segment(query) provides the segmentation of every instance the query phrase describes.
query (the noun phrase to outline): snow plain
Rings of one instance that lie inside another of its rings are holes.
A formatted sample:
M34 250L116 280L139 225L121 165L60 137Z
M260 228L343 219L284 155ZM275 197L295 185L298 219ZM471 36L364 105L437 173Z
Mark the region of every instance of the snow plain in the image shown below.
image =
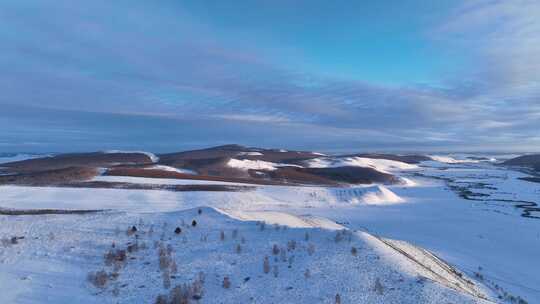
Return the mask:
M335 303L335 294L339 293L343 303L489 303L430 280L424 269L397 254L378 238L402 240L408 252L420 252L412 244L427 249L448 262L476 282L479 292L487 295L495 303L512 303L511 297L519 296L531 303L540 303L540 219L522 217L523 211L510 200L539 200L540 185L516 179L524 174L498 167L490 162L428 162L419 165L393 164L376 160L369 163L363 160L355 164L391 171L411 181L405 185L389 186L352 186L347 188L315 187L256 186L254 190L243 192L172 192L157 190L89 189L2 186L0 207L16 209L108 209L104 213L73 215L0 216L0 237L25 236L18 244L0 247L0 284L2 303L61 303L152 303L157 294L164 293L154 241L172 245L179 270L173 284L189 282L201 271L206 273L205 294L200 303ZM114 242L122 247L135 241L124 232L133 225L140 227L138 242L145 243L147 248L136 252L120 272L120 276L105 289L94 288L86 280L87 272L103 269L103 255ZM222 184L215 182L101 176L95 180L141 183ZM273 244L285 248L290 240L298 241L298 251L288 252L286 262L272 255ZM456 194L456 185L491 196L478 200L468 200ZM336 242L336 228L352 231L346 241ZM262 265L265 254L269 256L272 268L269 274L263 274ZM231 277L232 287L226 290L221 287L224 275ZM171 232L176 225L187 232L180 237ZM377 278L385 288L381 295L374 287ZM197 228L188 228L192 218L199 221ZM322 158L317 162L318 166L332 166ZM356 257L350 253L353 246L360 252ZM261 230L259 220L268 223L265 230ZM311 243L316 249L312 255L307 251ZM219 239L222 229L226 236L225 242ZM288 257L296 256L290 269ZM273 266L278 266L276 279L273 273ZM309 279L304 276L306 269L310 269ZM234 250L239 243L242 254ZM204 206L202 215L195 211ZM113 296L114 290L119 290L119 296Z

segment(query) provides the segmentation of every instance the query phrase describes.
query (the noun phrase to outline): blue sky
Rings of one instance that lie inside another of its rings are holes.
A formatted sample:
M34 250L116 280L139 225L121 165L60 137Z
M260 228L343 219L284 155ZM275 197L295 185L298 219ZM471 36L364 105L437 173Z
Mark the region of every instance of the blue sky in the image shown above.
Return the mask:
M413 150L532 151L540 149L540 3L531 0L407 1L118 1L6 0L0 6L0 151L77 151L111 149L144 149L159 152L233 143L255 146L326 150L362 150L385 151Z

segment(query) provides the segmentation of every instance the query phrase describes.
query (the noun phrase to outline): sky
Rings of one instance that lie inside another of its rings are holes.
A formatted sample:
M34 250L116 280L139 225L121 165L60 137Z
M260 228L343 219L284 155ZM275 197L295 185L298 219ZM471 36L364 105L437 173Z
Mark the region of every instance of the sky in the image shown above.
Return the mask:
M116 149L164 152L234 143L250 146L330 151L540 151L540 2L535 0L464 0L296 1L274 0L270 1L92 0L2 0L0 8L0 152L65 152Z

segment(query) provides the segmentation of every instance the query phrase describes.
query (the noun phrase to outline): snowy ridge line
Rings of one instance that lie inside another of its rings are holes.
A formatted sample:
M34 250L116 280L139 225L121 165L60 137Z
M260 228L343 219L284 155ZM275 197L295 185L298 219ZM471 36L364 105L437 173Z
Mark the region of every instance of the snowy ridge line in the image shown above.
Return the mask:
M389 173L395 171L409 170L418 169L419 166L399 161L383 159L377 159L353 156L355 157L340 157L336 158L326 157L321 157L308 160L304 162L308 168L331 168L348 166L370 168L377 170L384 173Z
M263 221L269 224L276 224L286 226L293 228L319 228L329 230L343 230L347 228L328 219L327 218L307 215L303 216L294 215L289 213L278 211L249 211L229 210L219 209L221 208L208 207L230 218L241 221Z
M160 162L159 161L159 157L154 154L154 153L143 151L132 151L114 150L104 150L106 151L101 151L106 154L123 153L127 154L128 153L134 153L143 154L150 158L150 160L154 163Z
M287 164L270 162L266 161L258 160L250 160L248 159L240 160L232 158L227 162L227 166L243 170L266 170L271 171L276 170L280 167L300 167L302 166Z
M386 239L376 235L369 234L387 246L435 276L439 280L433 280L447 287L460 292L466 293L474 297L493 303L498 303L491 300L484 294L473 287L477 286L471 281L467 280L460 276L458 271L443 260L425 249L409 244L411 246L418 250L443 270L447 272L461 284L453 282L420 261L411 254L397 244L397 241Z
M449 164L455 164L474 163L479 163L479 161L478 160L466 159L458 159L451 156L430 155L427 156L433 159L433 161Z
M154 166L144 168L142 169L149 170L162 170L164 171L175 172L183 174L188 174L197 175L197 173L195 171L186 169L180 169L175 167L163 165L152 165Z

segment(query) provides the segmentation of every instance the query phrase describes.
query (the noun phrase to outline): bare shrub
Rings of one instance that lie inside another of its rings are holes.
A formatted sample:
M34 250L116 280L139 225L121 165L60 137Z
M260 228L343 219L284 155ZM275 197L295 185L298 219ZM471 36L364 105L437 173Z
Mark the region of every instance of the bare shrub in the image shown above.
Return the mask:
M197 300L203 297L203 289L205 280L205 276L203 272L199 272L198 277L193 281L191 285L192 297L193 298Z
M263 271L266 275L267 274L270 272L270 264L268 256L265 256L263 263Z
M203 284L200 280L196 279L196 280L189 284L183 284L175 286L171 291L169 296L170 300L168 303L173 304L190 304L192 299L197 301L201 299L203 295Z
M235 250L237 254L240 254L242 252L242 248L240 244L238 244L237 243L236 248Z
M353 256L357 256L358 252L357 248L353 246L351 249L351 253Z
M105 265L110 266L114 264L122 265L127 259L127 255L125 250L113 249L111 249L104 255Z
M171 289L168 296L166 295L160 295L156 298L155 303L158 304L188 304L193 302L190 300L196 300L197 302L203 297L204 273L200 271L196 279L189 283L180 284ZM230 280L229 285L230 287Z
M92 272L88 274L87 279L94 287L103 289L104 288L105 288L109 278L108 274L103 270L101 270L96 272Z
M341 298L339 294L336 294L335 299L335 304L341 304Z
M189 304L190 302L190 297L191 299L189 288L185 285L177 285L171 290L170 295L170 302L168 303L175 304Z
M170 268L171 260L170 254L172 251L173 250L169 251L168 249L165 249L163 245L161 245L158 252L159 256L159 269L162 271L168 270L169 266Z
M223 241L225 240L225 233L222 229L220 232L220 240Z
M229 289L231 285L231 284L230 280L228 276L225 276L223 280L222 286L224 287L222 288Z

